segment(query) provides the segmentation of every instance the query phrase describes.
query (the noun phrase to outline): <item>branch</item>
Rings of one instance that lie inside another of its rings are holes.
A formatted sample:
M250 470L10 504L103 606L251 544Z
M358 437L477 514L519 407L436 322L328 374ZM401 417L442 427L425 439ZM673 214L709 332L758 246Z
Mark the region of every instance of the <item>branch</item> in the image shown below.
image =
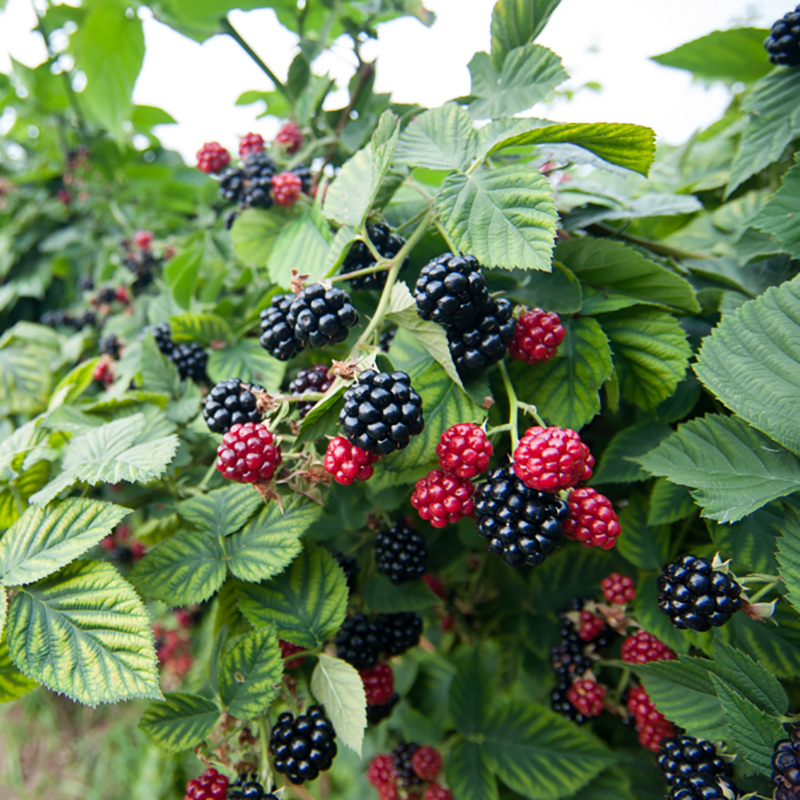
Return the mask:
M222 31L230 36L241 46L250 57L269 78L273 83L278 91L291 103L294 99L287 88L283 83L243 38L226 17L221 20Z

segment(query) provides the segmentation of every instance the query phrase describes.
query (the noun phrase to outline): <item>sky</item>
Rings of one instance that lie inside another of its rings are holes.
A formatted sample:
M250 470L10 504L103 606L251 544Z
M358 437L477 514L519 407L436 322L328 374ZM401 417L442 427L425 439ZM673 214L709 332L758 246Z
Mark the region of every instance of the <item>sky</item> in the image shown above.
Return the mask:
M682 71L659 66L647 59L712 31L740 24L769 25L796 4L789 0L673 0L563 0L537 41L559 53L572 79L565 87L578 90L570 102L560 100L536 113L558 121L629 122L653 127L661 141L678 143L719 117L729 100L729 92L720 85L707 88ZM144 64L134 91L135 103L163 107L179 124L159 127L156 132L166 146L177 149L190 163L202 142L216 140L234 151L239 136L253 130L271 138L279 124L270 118L255 119L264 106L234 106L235 100L244 90L271 90L269 80L230 37L217 35L200 46L153 19L145 8L143 15L147 49ZM467 64L475 52L490 49L490 19L495 0L426 0L425 5L438 16L430 30L411 17L379 26L379 41L367 43L362 52L366 59L377 58L376 92L392 92L395 100L434 107L470 91L470 79ZM281 79L296 52L296 37L281 27L270 9L248 12L232 11L231 22ZM41 38L30 30L36 20L29 0L9 0L0 16L0 71L10 70L9 55L31 67L46 59ZM315 62L315 73L328 72L345 88L355 60L342 42ZM325 105L334 108L347 102L342 88ZM583 87L589 81L602 84L599 93Z

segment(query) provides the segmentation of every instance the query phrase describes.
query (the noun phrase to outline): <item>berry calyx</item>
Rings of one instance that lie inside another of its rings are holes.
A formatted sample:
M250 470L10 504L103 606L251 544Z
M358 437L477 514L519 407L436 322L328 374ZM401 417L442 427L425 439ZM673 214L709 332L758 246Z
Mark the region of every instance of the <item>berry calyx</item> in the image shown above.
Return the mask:
M388 784L394 784L396 777L392 756L388 754L381 754L372 759L366 772L367 779L370 784L379 789Z
M269 749L274 758L273 766L276 771L286 775L289 781L294 784L302 784L316 779L320 772L329 770L337 753L336 735L332 724L320 706L310 706L305 713L296 718L289 712L282 713L272 731L269 745Z
M220 774L215 768L207 768L200 777L189 781L186 786L186 792L184 796L184 800L224 800L228 787L228 778Z
M134 234L133 239L134 245L142 251L149 251L155 236L151 231L143 230L137 230Z
M208 174L215 174L219 173L229 164L231 157L229 151L216 141L203 144L196 154L197 160L197 168L202 171Z
M458 423L444 431L437 446L436 451L441 469L446 473L464 479L470 479L483 472L487 469L489 460L493 454L493 448L483 428L474 423Z
M601 617L587 610L580 611L580 618L578 632L578 636L582 641L591 642L598 638L604 630L606 626L605 620Z
M377 664L370 669L359 671L364 687L368 706L376 705L381 706L387 703L394 694L394 676L391 667L387 664Z
M562 324L559 315L553 312L547 312L539 308L535 308L525 311L518 319L514 336L508 347L509 356L513 359L522 361L529 365L544 362L552 358L566 335L566 331Z
M291 670L301 667L306 661L305 657L291 659L292 656L307 649L296 644L283 640L279 640L279 644L281 652L281 656L284 660L284 669Z
M624 605L631 601L635 598L636 594L634 582L631 578L615 572L605 578L601 582L601 586L605 599L610 603L618 605Z
M423 796L423 800L453 800L453 794L451 790L447 789L436 783L431 783L426 788Z
M641 664L662 660L674 660L676 656L675 652L651 634L645 631L638 631L625 639L621 645L621 654L622 660L628 663Z
M588 547L599 547L606 550L613 548L621 530L616 513L612 509L611 501L588 486L572 490L568 501L570 512L563 526L564 535L569 539L576 540Z
M388 576L392 582L396 584L418 579L425 573L425 561L427 554L424 538L409 526L402 520L396 522L389 528L380 532L375 543L376 566L379 572Z
M605 694L605 688L597 684L595 681L586 679L574 682L567 692L567 696L571 704L582 713L585 717L595 717L601 714L604 706Z
M302 147L304 140L303 134L295 122L289 121L282 126L278 132L274 140L287 154L291 155L295 153Z
M514 452L514 472L528 486L539 491L554 492L571 488L578 483L591 477L594 459L589 450L574 430L555 427L544 428L536 426L528 429Z
M282 459L280 446L275 444L272 433L264 425L249 423L233 425L223 437L223 442L217 449L217 468L225 478L242 483L251 483L271 480Z
M350 444L344 437L337 437L330 441L323 462L325 471L333 476L336 482L343 485L350 485L355 481L365 481L372 477L374 470L373 465L381 457L377 454L365 451L355 445Z
M292 172L282 172L272 178L272 185L273 195L276 203L282 207L291 207L297 200L300 196L302 188L302 179Z
M238 147L240 158L244 159L249 155L259 153L263 150L264 142L263 137L259 134L251 132L241 137Z
M435 748L428 746L420 746L414 753L412 757L412 768L415 774L424 781L431 782L435 781L440 774L443 762L441 754Z
M434 527L439 528L458 522L462 517L470 515L473 511L473 499L474 485L469 481L447 474L437 469L432 469L426 477L418 480L411 498L411 504L418 512L421 518L429 522Z

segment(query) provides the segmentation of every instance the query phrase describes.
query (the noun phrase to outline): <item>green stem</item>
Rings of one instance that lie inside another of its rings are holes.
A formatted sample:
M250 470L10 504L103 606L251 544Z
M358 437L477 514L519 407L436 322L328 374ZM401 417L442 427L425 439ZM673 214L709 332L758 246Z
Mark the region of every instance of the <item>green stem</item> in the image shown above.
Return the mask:
M782 581L778 580L774 582L769 584L768 584L763 587L751 597L749 601L751 604L755 603L767 594L771 590L778 585Z
M203 493L207 490L208 484L217 469L215 460L213 460L197 489L199 492Z
M260 773L262 780L262 784L267 784L267 780L270 774L269 761L269 741L271 728L268 711L264 711L261 715L261 729L260 734L261 756L262 760Z
M504 385L507 395L509 403L509 422L512 447L512 452L515 451L519 443L518 429L519 403L516 393L510 379L505 363L502 360L499 365Z
M328 279L329 282L334 283L338 281L347 280L363 276L386 271L391 268L391 263L385 260L384 261L381 255L381 263L375 266L352 272L338 275Z
M454 243L450 238L448 234L437 218L435 224L438 231L444 240L450 250L454 254L458 254L459 250Z
M231 36L245 51L257 65L269 78L273 83L278 91L291 103L294 99L286 87L275 74L250 46L243 38L226 17L221 21L221 25L223 32Z

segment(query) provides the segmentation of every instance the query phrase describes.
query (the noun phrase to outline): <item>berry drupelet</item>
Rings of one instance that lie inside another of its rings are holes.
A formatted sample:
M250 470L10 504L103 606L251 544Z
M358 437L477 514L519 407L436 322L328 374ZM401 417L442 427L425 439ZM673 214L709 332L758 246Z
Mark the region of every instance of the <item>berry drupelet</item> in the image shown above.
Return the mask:
M257 393L265 393L265 388L233 377L215 385L210 391L203 408L203 416L210 430L215 433L225 434L234 425L248 423L262 423L264 415L258 408Z
M335 377L329 370L328 366L324 364L317 364L312 367L301 370L295 378L290 382L288 390L291 395L301 395L308 392L323 393L333 384ZM297 408L300 418L303 419L315 404L316 400L297 403Z
M488 302L472 321L463 325L456 324L448 328L447 332L450 352L454 362L460 373L475 373L484 371L501 360L505 354L507 346L513 337L516 325L511 304L507 299L499 299Z
M382 223L375 223L366 225L367 235L377 251L385 259L391 259L397 254L406 242L404 238L393 233L388 226ZM372 252L364 241L356 241L351 247L343 263L341 270L342 275L374 267L377 262ZM357 290L383 289L386 282L386 271L358 277L350 279L351 286ZM402 269L407 266L409 260L405 260Z
M278 796L266 790L253 774L246 774L240 776L231 786L228 791L227 800L278 800Z
M260 344L270 355L279 360L286 361L299 353L304 348L305 343L295 338L293 326L288 320L289 310L295 299L295 294L286 294L272 297L270 308L262 310L260 316L260 323L261 331Z
M463 517L472 514L474 507L472 496L474 492L474 486L470 481L447 474L440 470L432 469L425 478L418 479L411 497L411 504L418 512L421 518L429 522L434 527L439 528L456 523Z
M172 351L175 346L171 338L171 330L169 324L165 322L155 325L151 330L152 334L160 352L168 357L171 355Z
M227 149L217 142L209 142L204 144L196 154L197 160L197 168L202 171L208 174L218 174L229 164L231 157Z
M350 619L345 621L335 637L338 657L349 663L358 670L368 670L376 664L378 655L383 648L385 636L376 623L370 622L364 614L359 614Z
M332 724L320 706L310 706L305 714L296 718L289 712L285 712L278 717L277 724L273 727L269 747L274 759L273 765L276 771L286 775L290 782L297 784L315 780L321 772L329 770L337 753L336 735Z
M436 452L441 469L446 473L464 479L470 479L485 471L493 454L493 448L483 428L474 423L458 423L444 431L436 448Z
M681 735L665 739L662 743L657 760L657 764L665 781L670 788L670 799L675 800L722 800L726 797L723 786L733 791L732 776L732 768L725 760L719 757L713 744L687 735Z
M366 451L350 443L343 437L336 437L330 441L324 458L323 465L326 472L334 477L335 481L342 485L350 485L355 481L365 481L372 477L374 471L373 464L379 460L380 456Z
M528 486L539 491L554 492L570 488L591 477L594 459L586 445L582 443L577 433L573 430L556 427L536 427L528 429L514 452L514 472Z
M791 67L800 66L800 5L795 10L786 14L772 25L770 34L764 42L764 46L769 54L769 59L772 64Z
M419 315L422 319L429 320L445 326L456 325L467 326L476 319L490 301L490 297L481 270L481 265L474 256L446 253L430 261L422 270L416 285L414 294Z
M280 446L275 444L272 433L264 425L249 423L233 425L230 430L223 435L223 443L217 447L217 469L225 478L242 483L251 483L269 481L282 461Z
M208 380L206 369L209 354L198 344L193 342L174 345L169 357L178 370L181 379L191 378L197 383L202 383Z
M360 567L355 557L346 555L339 551L335 551L331 555L335 558L345 575L348 588L351 594L355 592L357 579L360 572Z
M572 703L569 698L569 692L571 685L568 680L560 680L550 692L550 705L553 711L573 722L579 725L583 724L587 721L587 717L576 707Z
M384 530L377 536L375 544L376 554L376 564L378 571L388 576L394 584L420 579L426 570L425 561L427 554L424 538L410 527L404 521L397 521L388 529Z
M287 315L287 324L293 328L295 338L303 344L309 343L314 347L321 348L329 344L337 344L346 340L350 328L357 324L359 316L347 293L339 288L326 288L322 283L314 283L303 289L292 302Z
M561 322L558 314L551 312L546 312L538 307L526 311L519 316L512 341L508 345L509 354L512 359L522 361L529 365L544 362L552 358L566 335L566 331Z
M397 333L397 328L390 328L382 331L379 340L379 348L381 352L388 353Z

